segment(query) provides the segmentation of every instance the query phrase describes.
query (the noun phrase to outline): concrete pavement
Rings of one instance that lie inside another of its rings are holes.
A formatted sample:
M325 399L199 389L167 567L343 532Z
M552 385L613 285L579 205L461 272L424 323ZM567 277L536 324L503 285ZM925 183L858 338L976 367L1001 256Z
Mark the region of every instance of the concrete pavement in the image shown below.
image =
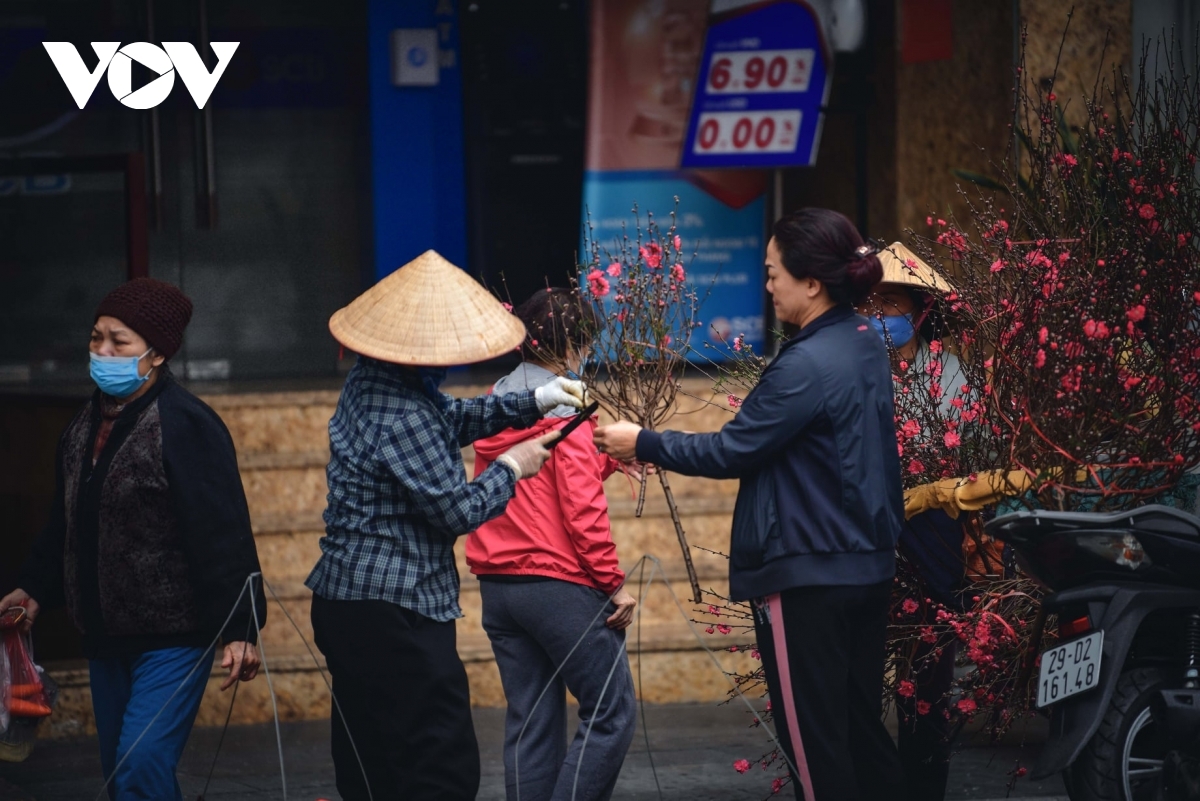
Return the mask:
M769 749L765 732L748 727L748 711L730 706L696 705L647 706L645 714L653 760L653 769L640 728L625 764L614 797L623 801L651 801L659 798L655 775L664 798L760 801L770 795L771 775L757 768L741 776L731 766L736 759L754 759ZM0 763L0 799L7 801L73 801L96 798L103 783L94 737L76 741L42 742L27 762L19 764ZM230 728L220 754L206 798L210 801L246 801L283 798L274 728L270 723ZM1018 763L1031 766L1044 730L1034 725L1026 734L1027 746L1020 747L1017 736L999 747L979 747L967 741L953 761L947 801L1005 799L1009 771ZM328 744L327 721L285 723L282 729L288 798L296 800L337 799ZM504 798L502 750L503 709L476 709L475 720L481 752L482 780L478 801L499 801ZM184 798L195 799L204 788L220 734L219 729L205 728L194 731L179 771ZM1059 779L1044 782L1018 781L1011 798L1067 801L1062 784ZM789 787L781 796L794 798Z

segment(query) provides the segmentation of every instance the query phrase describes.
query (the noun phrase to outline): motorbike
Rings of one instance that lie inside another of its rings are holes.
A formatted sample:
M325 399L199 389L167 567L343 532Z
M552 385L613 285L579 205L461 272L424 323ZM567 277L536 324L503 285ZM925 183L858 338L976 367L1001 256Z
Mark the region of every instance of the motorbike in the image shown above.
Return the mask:
M1200 798L1200 518L1166 506L1152 505L1116 513L1024 511L995 518L986 525L986 532L1010 545L1021 568L1049 591L1043 602L1046 621L1057 623L1059 639L1035 661L1037 708L1050 717L1050 734L1031 775L1038 779L1062 772L1071 801L1195 801Z

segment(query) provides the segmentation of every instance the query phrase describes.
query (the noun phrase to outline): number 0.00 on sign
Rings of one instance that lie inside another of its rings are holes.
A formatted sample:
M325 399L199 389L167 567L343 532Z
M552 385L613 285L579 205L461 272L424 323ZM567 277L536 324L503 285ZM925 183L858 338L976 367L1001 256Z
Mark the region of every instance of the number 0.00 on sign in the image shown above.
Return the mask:
M766 111L704 112L698 118L699 129L693 147L693 152L699 154L763 153L790 153L795 151L801 118L800 110L774 110Z

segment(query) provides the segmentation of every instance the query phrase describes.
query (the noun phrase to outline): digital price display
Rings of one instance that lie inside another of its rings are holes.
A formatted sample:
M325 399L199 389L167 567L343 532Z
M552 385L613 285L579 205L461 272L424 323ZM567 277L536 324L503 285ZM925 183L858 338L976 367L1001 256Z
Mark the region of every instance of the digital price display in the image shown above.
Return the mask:
M815 163L823 109L830 86L830 59L820 22L814 11L802 0L778 0L754 4L715 15L710 22L681 162L683 168L808 166Z

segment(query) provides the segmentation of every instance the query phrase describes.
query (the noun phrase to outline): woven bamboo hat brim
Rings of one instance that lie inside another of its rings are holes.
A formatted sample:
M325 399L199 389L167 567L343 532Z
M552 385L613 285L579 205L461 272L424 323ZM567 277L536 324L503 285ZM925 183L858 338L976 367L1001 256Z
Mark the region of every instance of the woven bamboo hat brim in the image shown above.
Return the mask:
M884 248L877 254L883 268L883 277L880 284L893 284L907 286L928 293L947 294L953 291L951 285L938 273L898 241Z
M514 351L526 337L525 326L473 278L431 249L383 279L330 318L329 328L336 340L354 353L393 363L418 366L453 366L474 363Z

